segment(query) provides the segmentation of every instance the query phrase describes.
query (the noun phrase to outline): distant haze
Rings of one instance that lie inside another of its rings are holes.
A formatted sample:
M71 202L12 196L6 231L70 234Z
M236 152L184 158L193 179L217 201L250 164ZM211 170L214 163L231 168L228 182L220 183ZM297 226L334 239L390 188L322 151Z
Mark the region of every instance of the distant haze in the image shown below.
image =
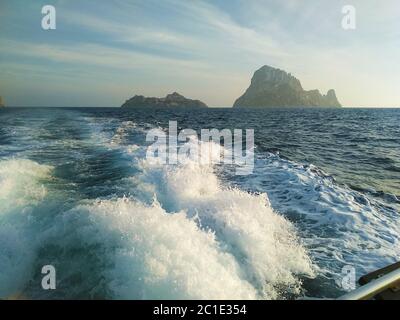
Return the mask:
M118 0L47 1L1 0L0 5L0 94L8 106L119 106L127 99L137 94L162 97L175 90L189 98L202 100L210 106L231 106L249 85L253 72L265 64L286 70L301 80L304 90L318 88L323 93L334 88L340 101L344 106L400 106L400 8L398 0L377 1L373 0L350 1L357 11L357 28L353 30L342 30L342 8L348 1L262 0L258 1L220 0L207 1L167 0L126 1ZM47 4L54 5L57 11L57 29L45 31L41 27L41 7Z

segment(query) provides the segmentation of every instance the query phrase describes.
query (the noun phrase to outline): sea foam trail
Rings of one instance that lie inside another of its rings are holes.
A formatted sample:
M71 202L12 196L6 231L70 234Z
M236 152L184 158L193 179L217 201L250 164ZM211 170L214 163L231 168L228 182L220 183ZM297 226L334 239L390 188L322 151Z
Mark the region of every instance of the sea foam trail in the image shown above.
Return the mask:
M36 242L35 244L36 235L30 228L34 208L43 201L47 192L41 181L50 177L52 168L29 160L19 159L12 159L0 161L0 271L0 298L5 298L19 293L30 277L32 272L32 266L35 256Z
M344 266L350 265L356 268L357 275L365 274L393 263L400 258L400 225L395 208L388 207L364 194L351 189L344 185L340 185L313 165L303 165L281 158L277 155L260 156L256 161L255 172L244 181L237 181L241 188L255 192L267 191L275 208L289 216L296 221L302 238L313 261L317 261L320 275L329 279L329 283L323 283L327 293L331 290L339 290L334 281L342 277L341 271ZM227 179L235 181L233 173Z
M49 178L52 168L48 166L42 165L30 160L20 159L13 159L0 161L0 215L13 209L29 208L30 205L38 204L46 195L46 190L40 182L41 179Z
M121 198L114 197L80 202L74 209L64 212L58 212L44 223L39 237L38 231L31 222L39 219L37 207L44 201L47 193L41 181L50 177L51 168L27 160L11 160L3 165L8 169L3 171L5 185L13 184L16 191L15 199L10 192L3 191L11 204L3 208L2 236L10 241L0 244L1 252L13 252L12 258L1 262L5 268L3 297L13 294L25 286L32 273L31 267L53 260L58 270L58 281L64 285L57 292L61 298L102 298L106 297L128 299L265 299L283 298L286 293L299 294L301 287L300 276L313 276L313 269L306 252L296 236L296 231L292 224L271 209L266 195L257 195L224 186L215 174L213 165L200 165L189 156L183 164L172 166L159 165L145 158L145 146L126 146L126 140L134 126L128 121L114 136L108 148L122 148L139 174L120 181L128 196ZM33 297L41 296L51 298L35 287L26 291ZM6 174L10 166L22 175L10 176ZM16 248L10 234L20 241L20 246ZM44 256L38 258L36 253L39 245Z
M257 297L267 299L282 298L280 288L284 286L286 294L299 294L301 287L299 276L313 276L313 268L305 250L298 240L294 226L284 218L273 211L270 205L266 194L255 195L237 189L224 187L213 171L213 165L201 165L196 161L192 161L189 157L183 164L171 166L158 164L150 159L138 157L137 166L142 173L131 178L132 187L131 192L138 199L149 204L155 199L159 202L163 209L170 213L182 211L186 212L187 216L195 218L201 230L213 233L219 245L221 252L228 254L235 259L243 276L253 287L257 292ZM176 253L179 256L179 246ZM193 141L187 143L198 143Z

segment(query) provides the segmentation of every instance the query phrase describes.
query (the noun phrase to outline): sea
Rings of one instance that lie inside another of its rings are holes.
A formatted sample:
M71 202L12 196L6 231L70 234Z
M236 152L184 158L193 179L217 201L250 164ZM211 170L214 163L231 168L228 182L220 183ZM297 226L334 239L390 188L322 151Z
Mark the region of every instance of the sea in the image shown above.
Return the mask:
M47 299L286 299L337 298L356 285L358 277L400 260L400 109L312 108L271 109L137 109L103 108L10 108L0 109L0 298ZM148 160L146 134L153 129L168 130L169 121L176 121L179 129L254 129L254 171L247 175L236 175L234 165L200 163L188 158L186 162L167 165ZM56 271L56 290L44 290L42 268L50 264Z

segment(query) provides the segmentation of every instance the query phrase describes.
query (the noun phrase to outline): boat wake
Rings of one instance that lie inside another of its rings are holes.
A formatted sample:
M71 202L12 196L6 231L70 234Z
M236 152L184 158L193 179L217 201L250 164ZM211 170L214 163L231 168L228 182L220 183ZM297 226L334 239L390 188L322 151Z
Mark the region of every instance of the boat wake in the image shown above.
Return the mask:
M54 159L61 145L63 152L72 151L57 167L44 164L22 158L1 158L0 163L0 293L0 298L21 295L28 298L50 298L190 299L279 299L300 297L304 295L332 296L336 287L335 280L344 265L350 264L363 271L363 264L376 269L399 256L399 223L393 218L395 211L359 192L340 185L312 165L303 166L269 153L257 154L254 174L244 177L235 175L232 166L200 164L190 157L176 165L161 165L147 158L144 136L150 125L115 119L86 117L78 123L71 121L68 126L76 135L65 144L51 136L52 131L48 127L49 145L45 145L50 159ZM40 289L41 267L48 264L56 266L58 287L54 293ZM197 144L193 139L186 144Z

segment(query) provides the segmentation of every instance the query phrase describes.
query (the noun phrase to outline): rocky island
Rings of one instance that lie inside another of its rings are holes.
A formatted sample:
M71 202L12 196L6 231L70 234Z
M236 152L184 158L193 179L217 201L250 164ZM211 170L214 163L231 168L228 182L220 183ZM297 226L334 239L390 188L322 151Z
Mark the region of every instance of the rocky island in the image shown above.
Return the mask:
M341 107L334 90L329 90L326 95L322 95L318 90L312 90L308 91L304 90L299 80L290 74L282 70L265 65L255 72L252 78L250 86L242 96L236 100L233 106L234 108L249 107L308 107L312 106L319 107Z
M0 108L3 107L5 107L4 102L1 96L0 97Z
M170 107L175 108L173 107L198 108L207 108L208 106L204 103L199 100L194 100L186 98L175 91L174 93L170 94L163 98L149 97L145 97L141 95L136 95L130 99L125 102L122 106L122 108L152 107L159 107L163 108L166 107Z

